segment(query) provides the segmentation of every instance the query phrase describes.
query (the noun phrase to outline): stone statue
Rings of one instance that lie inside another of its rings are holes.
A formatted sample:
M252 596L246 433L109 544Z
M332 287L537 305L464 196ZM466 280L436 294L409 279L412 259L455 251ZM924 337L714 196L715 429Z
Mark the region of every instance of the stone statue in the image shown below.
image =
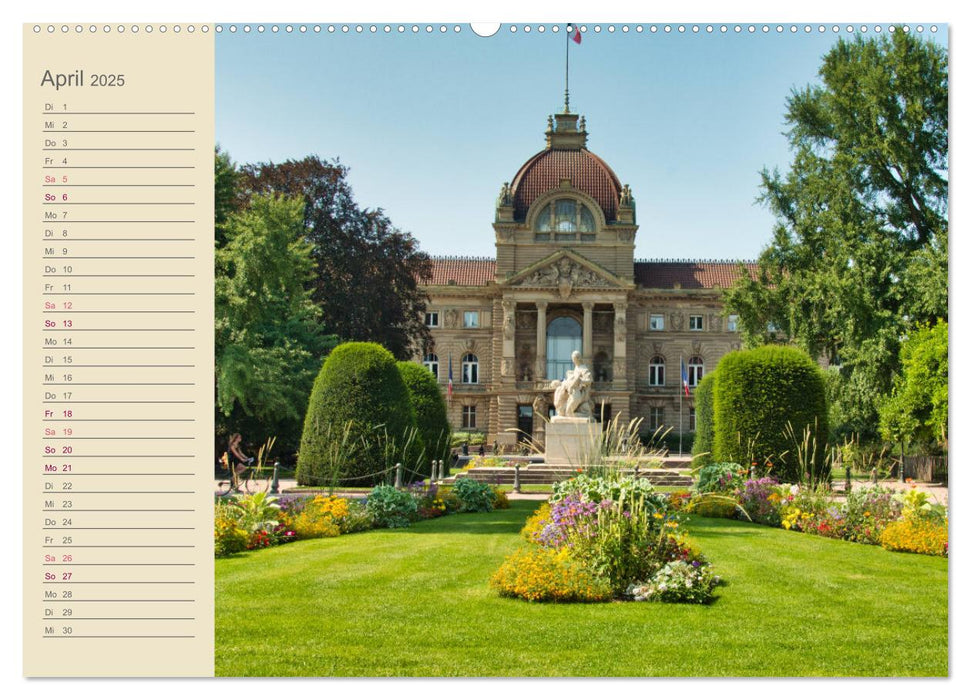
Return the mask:
M591 386L593 382L593 376L591 370L585 365L580 362L580 351L574 351L571 356L574 365L573 369L568 371L563 381L555 380L551 383L551 387L554 391L554 406L558 417L591 419L593 414L591 398Z

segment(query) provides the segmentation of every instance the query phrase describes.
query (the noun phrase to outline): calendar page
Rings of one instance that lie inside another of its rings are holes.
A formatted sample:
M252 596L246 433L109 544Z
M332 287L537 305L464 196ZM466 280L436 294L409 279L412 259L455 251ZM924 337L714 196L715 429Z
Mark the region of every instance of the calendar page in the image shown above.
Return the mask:
M541 21L486 23L446 21L216 22L29 21L22 25L23 512L22 673L25 677L499 678L950 677L949 585L949 23L928 21Z

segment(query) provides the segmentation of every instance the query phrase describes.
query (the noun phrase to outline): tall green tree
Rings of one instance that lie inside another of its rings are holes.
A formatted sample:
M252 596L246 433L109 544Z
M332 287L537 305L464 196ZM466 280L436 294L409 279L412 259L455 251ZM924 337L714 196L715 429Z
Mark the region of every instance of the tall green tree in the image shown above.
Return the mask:
M304 202L304 233L311 246L311 255L315 263L314 300L321 309L321 321L327 329L346 341L371 341L383 345L398 359L409 359L429 342L430 336L424 322L426 297L419 287L420 281L431 276L431 261L420 249L413 236L396 228L382 211L362 209L355 201L347 178L348 168L337 161L330 162L310 155L302 160L289 160L283 163L261 163L242 166L240 173L240 196L244 201L255 195L273 193L302 198Z
M254 196L246 209L227 215L225 223L226 244L216 250L215 306L216 402L221 424L227 432L237 431L253 441L277 435L281 449L297 445L310 391L322 358L336 343L336 339L322 335L318 309L311 298L314 264L310 256L311 245L304 239L303 200L269 195Z
M914 324L947 317L948 65L944 49L899 30L882 37L839 41L824 58L819 74L822 83L794 91L787 101L786 123L793 160L787 173L763 171L760 201L777 216L772 243L760 254L758 275L744 278L725 295L728 310L739 315L744 339L749 346L784 340L799 345L815 357L827 357L841 376L835 384L836 411L844 422L837 430L875 438L878 424L877 409L899 367L899 340Z
M881 432L886 439L897 442L915 441L924 446L936 446L947 449L948 432L948 323L940 322L933 326L921 325L903 342L900 353L902 369L901 373L895 380L893 394L880 406L880 420Z

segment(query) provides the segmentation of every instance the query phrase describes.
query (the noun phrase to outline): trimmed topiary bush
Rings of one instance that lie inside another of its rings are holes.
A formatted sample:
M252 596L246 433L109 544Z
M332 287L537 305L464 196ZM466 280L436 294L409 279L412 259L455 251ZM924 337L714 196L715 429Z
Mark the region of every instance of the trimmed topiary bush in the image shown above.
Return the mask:
M714 429L714 387L716 379L716 372L711 372L703 377L695 390L695 431L692 449L693 456L692 464L696 467L708 465L713 462L711 452L713 447Z
M370 485L388 480L388 470L398 460L406 463L405 446L415 433L415 416L409 393L391 353L379 345L372 343L350 342L336 347L325 361L315 381L304 422L296 473L298 483L305 485Z
M431 476L431 460L446 460L450 458L451 429L448 421L446 405L434 375L425 366L412 362L397 362L398 368L409 393L416 420L416 424L420 445L425 451L418 467L419 474L423 477Z
M785 346L765 346L755 349L729 353L723 357L717 368L717 380L714 385L714 419L713 460L720 462L736 462L744 465L755 464L760 468L771 465L771 472L781 480L796 483L804 480L804 472L811 471L814 478L824 477L827 431L827 408L824 379L820 369L804 351ZM810 432L810 448L808 457L800 448L807 428Z

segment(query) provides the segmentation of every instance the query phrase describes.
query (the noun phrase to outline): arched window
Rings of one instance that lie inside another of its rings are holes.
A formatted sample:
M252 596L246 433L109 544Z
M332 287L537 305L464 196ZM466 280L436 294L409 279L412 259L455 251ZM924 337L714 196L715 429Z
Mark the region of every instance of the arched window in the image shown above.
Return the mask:
M651 386L665 386L665 361L663 357L659 356L655 356L651 358L649 365L649 371L648 384Z
M428 353L423 357L422 364L435 376L436 380L438 379L439 363L437 355L433 353Z
M536 221L536 231L540 233L554 232L560 234L595 233L595 222L593 214L587 206L573 199L559 199L546 205L540 212Z
M477 384L479 381L479 362L477 356L470 352L462 357L462 382L468 384Z
M691 387L696 387L703 377L704 373L704 360L698 356L692 356L688 361L687 367L688 379L688 385Z
M550 322L547 327L547 379L564 379L568 370L572 369L573 365L571 357L573 351L579 351L582 347L582 333L581 324L570 316L561 316Z

